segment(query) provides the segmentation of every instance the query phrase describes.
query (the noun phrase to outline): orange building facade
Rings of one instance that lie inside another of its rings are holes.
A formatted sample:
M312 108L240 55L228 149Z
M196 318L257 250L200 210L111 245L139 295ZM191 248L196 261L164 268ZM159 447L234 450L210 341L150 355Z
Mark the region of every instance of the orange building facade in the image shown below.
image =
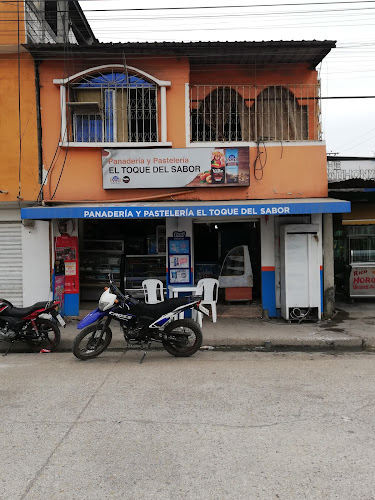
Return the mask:
M95 300L110 271L122 288L138 294L145 278L159 278L171 294L181 286L193 286L201 277L219 278L222 301L243 303L250 301L271 316L310 315L320 319L323 308L323 215L350 210L349 203L328 199L325 143L322 139L320 115L320 85L315 68L334 46L334 42L309 42L175 43L99 44L71 48L68 55L63 45L26 44L37 65L40 84L40 114L42 163L39 174L43 182L42 190L43 206L26 208L22 212L22 219L50 221L53 242L52 257L65 260L67 285L66 314L76 315L84 302ZM297 287L284 250L297 234L307 238L297 245L298 257L311 289L301 303L294 302L288 289ZM242 264L235 270L229 263L236 260ZM183 259L174 251L184 247ZM319 242L313 250L309 238Z
M2 160L0 167L0 295L16 305L29 305L35 301L47 299L50 293L50 273L49 228L50 224L44 221L37 221L22 223L21 208L35 204L41 199L42 168L41 129L39 103L38 63L25 47L25 44L47 42L51 44L69 40L74 44L89 43L89 39L95 39L89 29L83 29L84 16L77 2L70 2L69 13L63 20L59 14L56 3L37 1L2 2L0 16L1 25L0 36L0 95L2 111L0 129ZM69 21L74 17L77 26L72 30L69 26ZM82 39L77 42L78 28L82 29ZM69 2L60 2L62 11L69 12L64 6ZM40 258L33 258L37 252Z

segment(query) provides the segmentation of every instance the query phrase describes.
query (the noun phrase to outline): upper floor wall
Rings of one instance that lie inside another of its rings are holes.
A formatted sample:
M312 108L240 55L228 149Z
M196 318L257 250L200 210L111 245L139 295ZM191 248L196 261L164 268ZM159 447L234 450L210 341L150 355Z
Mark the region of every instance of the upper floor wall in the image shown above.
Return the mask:
M23 45L27 42L46 42L55 43L61 41L77 44L86 44L95 39L79 6L78 2L62 0L32 0L28 1L1 2L0 14L0 99L1 105L0 138L2 157L0 168L1 179L0 186L0 203L14 202L18 204L24 202L37 201L41 187L41 168L42 160L38 134L41 130L38 121L38 80L37 63Z
M270 65L259 69L256 74L240 65L211 66L208 70L203 67L193 67L188 58L150 57L127 58L126 66L113 56L105 60L96 58L90 63L77 58L68 65L56 60L42 62L40 66L44 165L49 174L49 180L44 193L46 200L63 201L135 200L168 197L172 194L183 199L261 199L327 196L326 150L320 136L319 115L319 85L316 72L303 63L287 66ZM102 166L102 148L139 149L154 148L156 156L158 148L175 148L218 147L230 146L247 146L249 153L249 172L250 186L234 187L179 189L103 189Z
M53 83L60 89L61 145L72 147L148 147L152 146L183 147L203 144L240 145L271 141L321 141L320 102L320 87L315 71L308 71L305 65L298 65L291 71L271 66L259 70L257 74L241 74L241 67L237 65L211 68L211 73L207 76L208 71L192 69L187 60L164 60L156 62L144 59L133 62L138 67L116 63L99 65L79 71L63 78L53 78ZM181 119L177 127L171 127L168 118L174 122L176 115ZM182 94L181 77L184 77L184 94ZM181 130L185 139L180 143ZM205 83L209 77L211 83ZM179 108L184 102L184 109Z

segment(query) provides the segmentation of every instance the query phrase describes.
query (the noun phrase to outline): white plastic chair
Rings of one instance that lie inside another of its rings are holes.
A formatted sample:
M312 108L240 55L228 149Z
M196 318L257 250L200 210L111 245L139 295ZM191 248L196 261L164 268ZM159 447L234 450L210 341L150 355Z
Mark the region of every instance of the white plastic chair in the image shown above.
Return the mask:
M217 279L209 278L205 278L198 281L196 290L195 294L204 296L201 305L211 305L212 322L217 322L217 310L216 306L218 298L219 281ZM203 314L198 311L194 311L196 314L196 319L200 326L202 326L203 320Z
M149 304L153 304L164 301L164 293L163 284L161 280L155 279L147 279L142 282L142 286L144 293L145 298L145 302Z

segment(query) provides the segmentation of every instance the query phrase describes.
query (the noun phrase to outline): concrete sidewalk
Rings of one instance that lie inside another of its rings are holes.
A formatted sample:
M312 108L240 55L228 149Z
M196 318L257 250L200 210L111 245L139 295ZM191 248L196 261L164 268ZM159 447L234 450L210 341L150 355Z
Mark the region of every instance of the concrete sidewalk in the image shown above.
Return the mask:
M278 350L375 350L375 301L351 304L337 303L335 317L328 321L299 323L289 323L281 319L273 319L267 320L243 318L218 318L217 323L212 323L211 318L205 318L203 324L203 346L207 347L235 349ZM77 334L77 320L71 320L64 329L61 329L61 342L59 350L64 351L71 350L73 340ZM110 348L115 349L122 349L126 346L117 322L112 322L111 326L113 337Z
M328 321L297 323L290 323L281 319L269 319L230 318L218 317L217 323L212 323L211 318L204 318L203 327L203 348L228 349L239 350L244 349L264 351L292 350L297 351L333 351L337 350L358 351L362 350L375 351L375 300L360 301L353 304L341 303L336 303L336 313L333 319ZM78 320L71 318L65 328L61 328L61 340L58 351L71 351L74 339L79 332L77 328ZM113 321L111 325L113 336L109 349L125 349L125 342L118 323ZM13 352L26 352L29 348L23 344L17 343L11 348ZM9 343L0 343L0 352L4 352L8 347Z

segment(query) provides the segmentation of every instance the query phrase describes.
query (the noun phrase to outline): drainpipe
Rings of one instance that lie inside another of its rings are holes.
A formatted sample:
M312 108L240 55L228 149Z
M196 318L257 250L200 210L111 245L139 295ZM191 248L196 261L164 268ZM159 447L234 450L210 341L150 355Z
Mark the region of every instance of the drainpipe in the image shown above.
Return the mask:
M41 111L40 110L40 83L39 66L40 62L34 59L35 82L36 100L36 108L37 130L38 152L38 164L39 180L39 184L42 185L43 181L43 161L42 138ZM40 195L40 199L43 200L43 193L41 190Z

